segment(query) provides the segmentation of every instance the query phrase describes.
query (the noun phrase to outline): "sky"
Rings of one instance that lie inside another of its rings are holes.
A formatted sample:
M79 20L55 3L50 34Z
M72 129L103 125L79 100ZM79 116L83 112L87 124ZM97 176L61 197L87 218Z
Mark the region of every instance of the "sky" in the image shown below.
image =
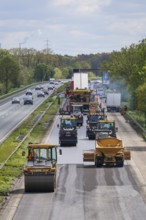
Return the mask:
M128 47L132 44L138 44L142 39L146 38L146 5L145 0L0 0L0 46L2 49L21 48L33 48L37 50L41 50L49 48L56 54L76 56L80 54L87 54L106 53L114 51L119 51L124 47Z

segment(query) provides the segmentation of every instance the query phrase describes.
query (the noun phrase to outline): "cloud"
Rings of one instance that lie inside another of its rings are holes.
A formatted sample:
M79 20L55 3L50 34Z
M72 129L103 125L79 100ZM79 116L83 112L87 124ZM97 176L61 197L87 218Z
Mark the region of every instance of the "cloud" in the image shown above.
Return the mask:
M145 27L146 19L146 7L145 0L134 0L130 1L124 0L60 0L29 0L29 5L27 1L9 0L1 0L0 15L0 39L2 47L7 48L12 48L18 46L20 42L24 47L33 47L37 49L43 49L46 45L46 39L48 39L50 48L54 50L54 52L58 51L62 51L62 55L65 51L69 54L74 54L82 51L97 52L103 50L103 52L116 49L128 45L141 40L146 36L146 31Z
M85 1L81 0L54 0L54 4L55 6L59 6L60 8L60 6L64 7L65 6L69 6L70 8L74 8L73 13L77 13L79 16L82 15L86 15L96 12L100 11L101 9L102 8L111 4L112 2L112 0L83 0Z

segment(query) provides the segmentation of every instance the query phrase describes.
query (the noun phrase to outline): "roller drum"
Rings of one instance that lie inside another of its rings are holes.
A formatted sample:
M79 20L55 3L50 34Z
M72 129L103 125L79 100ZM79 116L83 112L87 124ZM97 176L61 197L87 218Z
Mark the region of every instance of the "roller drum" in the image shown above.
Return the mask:
M50 174L48 175L25 175L25 192L54 192L55 184L55 176L54 174Z

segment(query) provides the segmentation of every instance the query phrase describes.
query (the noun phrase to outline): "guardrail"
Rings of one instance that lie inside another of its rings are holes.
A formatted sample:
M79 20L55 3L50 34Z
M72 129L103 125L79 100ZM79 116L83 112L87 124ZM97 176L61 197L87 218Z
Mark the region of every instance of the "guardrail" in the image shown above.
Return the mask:
M50 83L45 81L43 82L38 82L25 86L14 91L0 96L0 101L6 98L15 94L19 92L21 92L31 87L35 86L39 84Z
M144 138L144 135L146 135L146 129L141 126L139 122L138 124L138 121L137 121L128 113L127 112L124 116L126 121L130 123L135 129L135 130L140 131L140 132Z

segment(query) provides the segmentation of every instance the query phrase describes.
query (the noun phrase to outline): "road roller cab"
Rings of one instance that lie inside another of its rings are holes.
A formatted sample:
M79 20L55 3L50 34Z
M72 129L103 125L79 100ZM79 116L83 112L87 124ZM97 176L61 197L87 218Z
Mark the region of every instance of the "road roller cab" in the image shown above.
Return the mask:
M28 150L27 163L25 167L24 168L25 188L25 192L46 192L50 191L53 192L55 188L56 180L56 173L57 153L57 146L52 144L29 144L28 146Z

